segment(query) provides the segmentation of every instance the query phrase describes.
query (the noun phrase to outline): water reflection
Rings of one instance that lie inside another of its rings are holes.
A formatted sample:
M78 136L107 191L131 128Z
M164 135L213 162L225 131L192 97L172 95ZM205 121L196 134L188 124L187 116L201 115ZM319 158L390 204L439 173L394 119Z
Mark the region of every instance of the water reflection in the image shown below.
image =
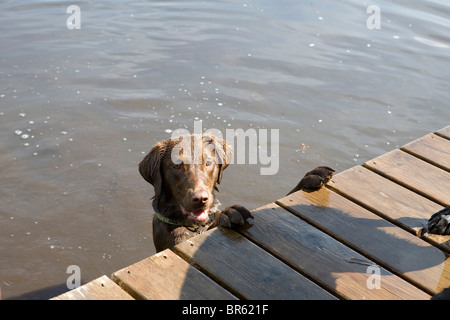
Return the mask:
M203 120L203 128L232 129L280 129L280 169L276 176L260 176L259 165L234 165L225 172L219 195L222 203L241 203L253 209L281 197L310 169L322 164L340 171L365 161L448 124L448 45L448 6L438 1L429 1L411 5L407 2L381 2L381 30L367 30L366 25L366 7L356 1L332 1L310 4L285 1L229 1L225 2L167 1L113 3L104 1L81 2L81 30L67 30L67 3L58 1L11 1L1 4L0 50L0 167L1 187L0 268L2 295L5 299L65 282L67 265L79 264L84 282L114 271L154 253L150 230L152 189L139 176L136 165L156 142L169 137L171 131L181 127L193 131L194 120Z

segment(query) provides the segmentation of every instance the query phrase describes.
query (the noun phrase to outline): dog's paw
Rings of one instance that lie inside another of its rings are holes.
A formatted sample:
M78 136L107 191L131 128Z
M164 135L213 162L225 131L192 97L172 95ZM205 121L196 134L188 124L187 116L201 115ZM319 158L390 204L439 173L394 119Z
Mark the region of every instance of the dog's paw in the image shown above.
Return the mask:
M325 184L330 181L335 171L335 170L329 167L319 166L313 170L306 173L305 175L298 184L289 194L301 190L310 191L314 191L318 190Z
M223 227L231 228L235 228L244 225L248 218L253 218L251 212L244 207L240 205L234 205L226 208L221 213L219 220L219 225Z
M322 176L316 175L311 175L303 178L300 183L301 185L300 190L310 191L314 191L318 190L326 183L324 178Z
M442 210L432 215L427 224L427 232L432 234L449 235L450 235L450 205Z
M450 288L447 288L438 294L434 295L431 299L432 300L450 300Z

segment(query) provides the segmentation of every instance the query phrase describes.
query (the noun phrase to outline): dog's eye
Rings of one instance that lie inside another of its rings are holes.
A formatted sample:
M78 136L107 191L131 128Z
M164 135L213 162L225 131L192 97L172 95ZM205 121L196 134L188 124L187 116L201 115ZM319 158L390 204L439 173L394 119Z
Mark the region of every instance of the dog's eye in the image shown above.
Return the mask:
M214 162L210 159L206 159L205 164L207 166L211 166Z
M178 164L174 164L173 167L173 168L178 170L182 168L182 164L180 163L176 163Z

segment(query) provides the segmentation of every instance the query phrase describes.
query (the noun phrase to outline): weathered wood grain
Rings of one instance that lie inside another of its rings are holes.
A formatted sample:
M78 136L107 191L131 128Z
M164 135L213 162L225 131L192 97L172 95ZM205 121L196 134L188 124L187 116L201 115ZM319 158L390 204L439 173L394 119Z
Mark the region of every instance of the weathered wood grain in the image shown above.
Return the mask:
M128 293L123 290L115 283L111 279L104 275L88 283L70 291L53 298L51 300L134 300Z
M175 252L183 256L225 287L236 293L240 297L247 299L260 299L264 300L271 299L336 299L335 297L305 277L248 240L232 230L215 228L180 244L175 247Z
M394 181L440 204L446 206L450 205L450 173L400 150L394 150L374 159L366 162L364 166Z
M447 257L442 251L410 233L396 226L345 198L323 187L320 191L308 193L304 192L297 192L279 200L277 203L323 231L389 270L415 284L431 293L436 293L446 286L450 286L450 268Z
M437 131L436 134L447 139L450 139L450 125L442 129Z
M442 206L412 191L361 166L356 166L334 176L332 180L328 183L328 187L356 203L374 212L381 217L390 221L417 235L421 235L422 228L426 226L428 220L432 214L442 209ZM441 236L428 234L424 234L423 237L450 253L450 236Z
M409 153L444 170L450 171L450 140L446 139L434 134L428 134L428 135L407 144L400 149Z
M150 257L118 271L112 275L113 280L115 281L131 295L137 299L156 300L183 300L187 299L191 300L220 299L235 299L237 298L175 254L171 250L167 249Z
M296 269L307 275L336 295L345 299L383 299L387 300L398 299L430 299L429 295L406 281L394 275L367 258L363 256L280 207L273 203L262 207L252 212L254 219L251 226L241 230L242 234L258 244ZM380 271L380 287L375 289L371 284L373 267Z

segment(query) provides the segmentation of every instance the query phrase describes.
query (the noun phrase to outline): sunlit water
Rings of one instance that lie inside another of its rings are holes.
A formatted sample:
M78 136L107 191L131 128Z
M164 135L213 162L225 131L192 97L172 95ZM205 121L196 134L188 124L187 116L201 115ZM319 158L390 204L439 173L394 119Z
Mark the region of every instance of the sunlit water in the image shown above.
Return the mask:
M0 6L0 198L0 282L3 298L47 298L66 290L67 266L80 266L82 283L115 271L154 253L151 231L153 189L138 175L137 164L157 141L169 138L176 128L185 128L193 133L195 121L201 120L203 129L215 128L225 134L226 129L279 130L279 167L275 175L260 175L261 164L235 164L227 168L220 186L219 198L224 206L237 203L255 208L280 198L294 186L305 172L319 165L328 165L340 172L449 124L450 8L447 1L377 1L381 11L380 29L370 30L366 25L368 4L361 1L139 1L77 1L81 11L81 29L67 29L67 8L72 2L50 1L1 1Z

